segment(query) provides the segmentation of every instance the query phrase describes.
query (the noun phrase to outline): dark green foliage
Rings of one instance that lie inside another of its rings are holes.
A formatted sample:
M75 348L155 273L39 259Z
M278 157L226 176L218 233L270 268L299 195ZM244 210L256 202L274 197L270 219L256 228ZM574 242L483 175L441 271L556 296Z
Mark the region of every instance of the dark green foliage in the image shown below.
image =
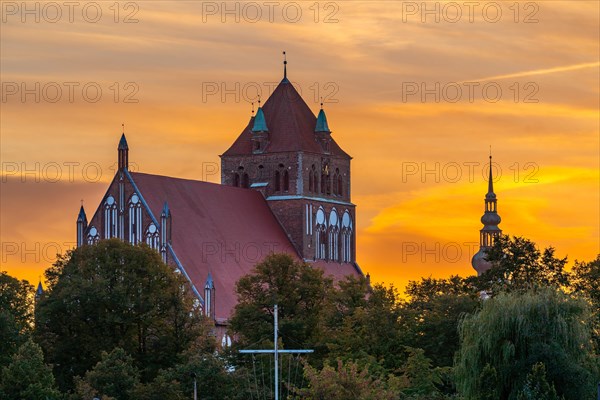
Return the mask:
M555 249L551 247L547 248L542 252L536 247L535 243L525 238L517 237L501 236L488 252L487 259L492 263L492 268L484 273L477 281L478 289L487 291L493 295L504 291L525 290L531 288L548 286L563 287L569 284L568 274L564 269L568 258L559 259L554 256Z
M178 356L199 333L200 320L199 313L193 310L193 299L189 291L188 283L169 266L163 264L158 253L144 245L134 246L112 238L90 246L83 246L62 257L46 272L49 288L37 307L35 336L46 354L48 362L52 363L59 386L64 390L73 388L73 377L82 376L100 360L102 352L110 352L118 346L133 357L134 364L140 371L142 381L150 381L160 369L171 367L177 363Z
M78 395L85 400L91 400L96 397L100 398L105 397L121 400L127 400L134 399L132 393L135 386L139 381L139 371L133 364L133 359L122 348L116 348L109 353L103 352L101 356L101 361L96 364L92 369L86 373L84 379L78 379L76 383Z
M10 364L2 369L0 377L0 398L5 399L44 400L55 400L61 398L60 394L55 388L55 383L51 368L44 363L42 349L30 339L18 348L17 353L12 356Z
M185 353L185 362L178 365L170 370L163 372L162 376L164 381L175 382L179 392L182 393L184 398L191 398L193 391L193 382L192 373L196 374L197 388L203 400L235 399L239 392L241 382L237 379L238 376L228 372L225 360L217 354L205 353L198 353L192 351Z
M10 276L4 272L0 270L0 368L8 364L19 346L27 340L30 334L33 324L33 302L34 288L26 281L20 281Z
M357 400L395 400L399 398L397 393L393 390L389 389L383 380L372 377L366 368L361 369L358 364L350 362L345 364L340 360L337 361L337 368L333 368L329 364L325 364L321 370L317 370L307 364L305 367L305 375L308 382L308 387L297 391L297 399L314 400L346 400L350 399Z
M283 347L294 348L315 344L320 334L320 321L321 311L324 306L328 292L332 286L331 279L323 277L323 272L319 269L315 269L304 263L296 262L288 254L272 254L254 268L254 272L241 278L237 284L238 303L231 319L231 329L238 335L240 347L255 343L266 345L272 343L273 331L273 305L277 302L279 310L279 330Z
M423 278L420 282L410 281L406 289L406 294L410 296L403 308L403 330L407 336L407 345L420 348L425 351L425 355L433 361L433 365L441 367L449 367L453 365L454 354L459 348L458 324L461 318L466 314L474 312L481 305L476 290L464 279L457 276L453 276L448 279L441 279Z
M375 285L369 292L364 281L348 278L333 295L324 317L326 329L323 339L329 351L328 358L331 363L339 359L345 361L356 361L362 366L367 365L372 372L384 373L396 370L403 365L404 358L397 356L403 353L404 347L404 338L400 329L401 308L399 292L393 287L387 288L381 285ZM363 297L360 301L356 295L360 293Z
M532 371L528 375L522 390L519 393L517 400L560 400L553 385L549 384L546 378L546 374L545 365L542 363L537 363L532 367Z
M442 381L441 375L443 370L432 367L431 360L426 357L423 350L408 347L406 350L408 354L407 360L401 371L400 379L399 380L400 384L396 386L401 395L401 399L410 399L425 398L429 399L444 398L438 388Z
M593 328L593 337L595 341L597 351L600 351L600 253L596 259L590 262L580 262L576 261L572 271L572 287L575 293L584 297L590 303L593 314L594 327Z
M551 287L539 290L501 294L485 302L481 311L466 317L460 326L461 346L456 365L456 383L460 393L468 400L484 398L490 386L499 388L498 400L515 399L526 381L526 373L538 362L546 364L548 379L565 398L583 400L592 399L595 384L593 378L597 372L595 356L590 342L589 312L586 304Z

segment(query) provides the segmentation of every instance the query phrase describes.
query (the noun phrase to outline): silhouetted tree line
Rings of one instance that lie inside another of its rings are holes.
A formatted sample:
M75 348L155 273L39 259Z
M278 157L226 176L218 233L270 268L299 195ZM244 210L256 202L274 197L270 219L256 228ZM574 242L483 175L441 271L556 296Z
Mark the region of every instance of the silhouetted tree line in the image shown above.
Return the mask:
M322 272L281 253L270 255L237 283L238 302L229 326L234 345L220 350L215 342L213 325L203 317L184 278L162 262L159 255L145 245L135 246L113 239L69 251L45 272L47 291L37 300L32 285L0 272L0 399L170 400L191 399L195 373L200 400L272 398L272 355L251 356L238 353L240 349L273 347L273 304L279 304L279 348L311 348L315 353L301 357L286 356L281 358L282 399L333 400L433 400L442 399L483 400L593 400L600 377L600 256L589 262L576 262L570 272L565 269L567 258L557 258L552 247L542 251L526 238L502 236L487 255L493 267L481 277L426 278L408 283L403 296L396 288L349 277L336 283Z

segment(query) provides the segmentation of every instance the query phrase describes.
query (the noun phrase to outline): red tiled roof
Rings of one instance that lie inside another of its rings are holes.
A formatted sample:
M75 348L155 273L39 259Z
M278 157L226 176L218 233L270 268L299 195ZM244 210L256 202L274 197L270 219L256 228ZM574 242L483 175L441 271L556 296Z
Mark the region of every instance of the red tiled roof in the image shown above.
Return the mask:
M160 222L160 215L165 201L167 201L172 217L172 248L199 293L203 296L203 288L209 273L212 275L215 287L215 312L218 319L228 319L236 303L235 284L241 276L250 273L256 263L272 252L284 252L300 258L283 229L271 211L266 201L260 193L256 191L205 182L132 172L131 177L155 218ZM318 262L313 264L338 280L347 275L357 275L358 271L353 264L343 264Z
M265 149L265 153L301 151L321 154L325 152L315 138L316 117L297 91L289 81L284 80L277 87L262 107L269 132L269 144ZM229 149L223 153L223 156L252 154L252 131L253 119L251 118L248 124ZM345 157L349 157L332 138L330 149L331 154Z

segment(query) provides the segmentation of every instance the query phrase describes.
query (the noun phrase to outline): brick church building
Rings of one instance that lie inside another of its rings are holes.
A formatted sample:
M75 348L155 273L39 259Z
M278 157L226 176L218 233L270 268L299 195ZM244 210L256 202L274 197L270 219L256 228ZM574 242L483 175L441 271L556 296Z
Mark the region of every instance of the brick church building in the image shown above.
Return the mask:
M356 247L355 206L351 201L351 157L334 141L323 107L316 117L287 78L284 65L284 77L264 105L259 107L230 147L221 156L221 184L142 173L129 171L129 149L124 133L118 145L118 170L89 223L82 205L77 221L77 245L93 244L99 240L116 237L133 244L144 243L159 252L165 261L188 279L204 313L214 319L218 325L225 325L236 303L235 283L271 252L284 252L306 262L338 280L348 275L362 276L362 272L356 262Z

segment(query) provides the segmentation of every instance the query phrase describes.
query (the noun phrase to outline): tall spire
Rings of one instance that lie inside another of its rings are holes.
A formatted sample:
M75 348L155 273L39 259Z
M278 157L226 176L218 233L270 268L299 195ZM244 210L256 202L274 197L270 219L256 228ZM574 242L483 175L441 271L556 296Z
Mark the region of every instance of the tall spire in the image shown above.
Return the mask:
M119 142L118 149L118 167L120 171L128 168L128 152L129 150L127 141L124 132L124 124L122 124L123 131Z
M36 290L35 297L36 302L42 296L44 292L41 280L41 276L39 279L39 282Z
M492 195L495 197L494 191L493 188L493 184L492 165L492 160L491 147L490 145L489 165L489 170L488 187L488 191L487 195L489 196Z
M487 250L492 247L497 238L501 235L502 231L498 226L501 221L501 219L497 212L497 199L493 189L492 159L491 150L490 151L489 159L490 161L488 183L488 191L484 199L485 210L480 222L484 225L480 232L480 250L473 256L472 263L473 268L481 275L492 266L487 259Z
M283 51L284 61L283 60L284 68L284 77L282 81L283 82L289 82L289 80L287 78L287 62L286 51Z
M83 246L84 242L84 235L85 231L87 228L88 223L85 211L84 210L83 203L80 207L80 209L77 220L76 224L77 230L77 247Z

